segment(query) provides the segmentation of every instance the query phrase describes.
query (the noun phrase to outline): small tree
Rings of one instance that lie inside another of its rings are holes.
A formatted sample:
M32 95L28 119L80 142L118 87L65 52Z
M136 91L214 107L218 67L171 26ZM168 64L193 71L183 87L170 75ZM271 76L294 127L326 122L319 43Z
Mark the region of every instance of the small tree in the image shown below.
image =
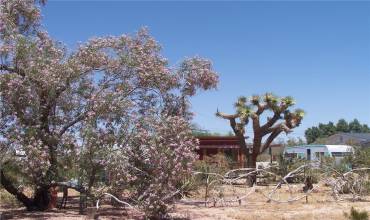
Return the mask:
M287 133L291 132L293 128L299 126L304 115L304 111L299 109L292 112L289 110L295 103L292 97L287 97L279 98L270 93L267 93L262 96L255 95L248 99L245 97L240 97L235 104L236 112L235 114L227 114L217 111L216 116L229 120L232 129L239 140L242 149L247 159L247 167L255 167L257 156L266 150L278 135L283 132ZM250 153L245 140L246 127L248 124L249 120L252 120L253 138L253 146ZM267 118L265 123L261 125L261 118L266 112L271 112L272 116Z

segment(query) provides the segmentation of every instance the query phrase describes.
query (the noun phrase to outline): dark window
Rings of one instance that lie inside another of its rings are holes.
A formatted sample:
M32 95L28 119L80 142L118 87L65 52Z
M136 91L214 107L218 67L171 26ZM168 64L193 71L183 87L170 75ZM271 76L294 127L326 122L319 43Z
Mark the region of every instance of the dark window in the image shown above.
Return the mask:
M297 158L297 153L286 153L285 156L287 158Z
M333 157L342 157L347 156L351 154L351 152L333 152L331 153Z
M307 149L307 160L311 160L311 149Z

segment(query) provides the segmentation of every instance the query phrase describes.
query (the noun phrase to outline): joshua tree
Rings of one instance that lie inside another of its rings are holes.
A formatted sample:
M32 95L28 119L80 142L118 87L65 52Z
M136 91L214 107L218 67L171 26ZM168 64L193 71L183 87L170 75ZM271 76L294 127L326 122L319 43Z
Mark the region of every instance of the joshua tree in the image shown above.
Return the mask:
M232 114L227 114L217 111L216 116L229 120L231 128L239 140L243 152L247 159L247 163L246 166L255 168L257 156L266 150L278 135L283 132L287 133L291 132L293 128L299 126L304 115L304 110L298 109L293 112L289 110L295 103L292 97L289 96L280 98L270 93L267 93L262 96L255 95L248 99L243 96L238 98L237 102L235 103L236 113ZM246 127L250 119L252 122L253 134L253 146L250 153L245 140ZM270 116L266 115L267 118L264 124L261 124L261 117L268 113L273 114Z

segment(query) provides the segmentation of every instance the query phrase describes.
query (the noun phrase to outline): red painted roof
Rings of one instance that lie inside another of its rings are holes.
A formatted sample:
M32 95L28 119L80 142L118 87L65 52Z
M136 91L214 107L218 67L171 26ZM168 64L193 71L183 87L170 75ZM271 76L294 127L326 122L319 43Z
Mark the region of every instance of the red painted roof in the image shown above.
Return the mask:
M205 145L239 145L239 142L236 136L199 136L201 137L196 137L198 138L200 142L200 146Z

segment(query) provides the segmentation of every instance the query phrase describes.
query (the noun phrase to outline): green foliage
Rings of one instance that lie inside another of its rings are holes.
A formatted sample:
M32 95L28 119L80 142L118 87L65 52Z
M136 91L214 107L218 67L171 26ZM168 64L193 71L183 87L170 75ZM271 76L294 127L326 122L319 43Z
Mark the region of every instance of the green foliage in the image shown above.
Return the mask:
M359 211L357 210L353 207L352 206L349 215L348 213L344 213L344 216L349 220L368 220L369 218L367 211Z
M353 121L349 123L349 130L353 132L366 132L365 130L366 128L361 125L357 119L354 119Z
M344 159L339 162L341 163L336 162L334 157L324 156L326 157L321 158L320 165L322 170L328 173L330 173L334 170L335 170L340 173L345 173L351 170L352 166L350 162L347 161L349 160ZM339 173L333 173L336 175Z
M278 158L278 169L273 172L276 173L280 176L283 177L287 175L290 172L296 169L300 166L301 166L306 162L304 159L296 158L285 158L284 155L280 154ZM295 181L291 179L287 181L293 181L291 182Z
M5 190L1 188L0 189L0 203L1 205L5 205L13 208L14 207L20 207L21 205L21 204L16 198L16 197L9 193Z
M370 148L364 148L366 149L360 148L355 148L355 150L354 154L349 155L345 157L345 162L352 165L354 168L363 167L370 167Z
M185 177L178 183L177 184L177 188L181 189L181 194L177 194L179 195L176 197L180 198L184 196L187 197L189 197L193 195L193 193L198 192L198 191L202 184L201 177L201 176L194 175L190 175Z
M212 173L216 174L223 175L230 170L232 161L228 158L222 153L210 156L205 156L204 160L199 160L194 163L194 171L200 174L190 176L183 179L181 183L183 194L186 196L192 195L192 192L197 191L200 187L205 185L208 179L209 183L216 180L220 178L220 176L214 175L209 175L206 173Z
M288 173L307 163L307 159L293 158L285 158L281 153L278 158L278 165L277 169L273 169L273 172L277 174L282 177L286 176ZM300 173L292 178L287 178L287 181L291 183L300 183L304 181L306 176L307 177L311 177L312 184L313 183L318 183L318 182L320 178L320 170L307 168L303 169L302 173Z
M195 164L195 171L207 173L217 173L222 175L229 171L231 167L231 162L233 162L222 153L220 153L215 155L210 156L206 156L203 160L196 161Z
M349 132L349 126L347 122L348 121L343 120L345 119L342 119L338 120L338 121L336 125L336 128L338 132L342 132L346 133Z
M211 132L207 130L192 130L192 132L193 136L197 137L208 136L234 136L232 132L230 135L230 132L226 133L227 134L223 134L216 132Z
M226 172L230 170L231 166L231 160L221 153L208 157L206 157L201 161L197 161L195 164L195 171L199 173L191 181L193 182L189 185L193 186L192 190L197 190L201 188L199 187L204 187L204 199L207 200L211 196L216 196L220 198L224 196L223 188L222 184L223 176Z
M362 124L356 119L355 119L349 123L348 123L343 119L341 119L334 125L333 121L326 124L321 123L320 122L318 126L314 126L310 128L306 129L305 134L306 139L308 144L313 143L320 138L324 138L330 136L334 134L343 132L346 133L368 133L370 132L370 128L366 124Z
M295 104L295 101L293 97L289 96L283 98L280 100L286 104L286 105L291 106Z

